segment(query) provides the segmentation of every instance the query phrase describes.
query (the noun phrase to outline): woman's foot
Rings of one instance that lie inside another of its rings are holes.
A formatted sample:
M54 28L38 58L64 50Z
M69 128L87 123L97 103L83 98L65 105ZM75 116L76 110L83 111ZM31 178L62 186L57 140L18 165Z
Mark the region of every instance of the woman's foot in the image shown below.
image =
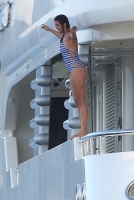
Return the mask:
M75 138L76 137L82 137L88 134L88 132L87 131L83 132L82 131L74 135L70 138L71 140Z

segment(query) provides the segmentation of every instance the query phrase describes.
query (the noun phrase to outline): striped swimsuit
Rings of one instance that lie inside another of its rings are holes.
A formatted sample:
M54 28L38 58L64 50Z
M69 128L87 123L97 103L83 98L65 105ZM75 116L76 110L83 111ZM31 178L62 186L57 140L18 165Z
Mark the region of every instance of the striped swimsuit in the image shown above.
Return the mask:
M60 51L62 55L64 60L69 73L71 74L73 70L73 69L78 68L83 68L87 69L86 65L83 63L82 62L79 57L77 52L71 51L73 50L67 49L67 47L65 45L63 39L60 46Z

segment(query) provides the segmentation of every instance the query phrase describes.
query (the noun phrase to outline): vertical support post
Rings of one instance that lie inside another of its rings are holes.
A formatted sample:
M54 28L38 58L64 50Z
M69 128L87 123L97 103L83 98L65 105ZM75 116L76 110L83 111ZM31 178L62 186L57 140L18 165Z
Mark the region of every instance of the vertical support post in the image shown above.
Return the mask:
M52 77L51 73L52 69L51 65L45 65L36 70L36 78L33 82L33 85L35 85L31 88L35 89L35 99L30 103L32 104L31 107L35 109L35 118L32 120L30 122L31 127L34 128L34 135L35 135L34 139L35 143L39 146L39 149L38 154L35 149L35 155L40 154L48 150L49 136L50 117L50 103L51 97L50 93L51 89L51 77Z
M91 122L90 125L91 126L90 131L93 132L93 107L92 94L93 94L92 89L92 70L91 55L91 46L89 43L88 57L88 72L89 78L90 92L90 114L91 112L90 119Z

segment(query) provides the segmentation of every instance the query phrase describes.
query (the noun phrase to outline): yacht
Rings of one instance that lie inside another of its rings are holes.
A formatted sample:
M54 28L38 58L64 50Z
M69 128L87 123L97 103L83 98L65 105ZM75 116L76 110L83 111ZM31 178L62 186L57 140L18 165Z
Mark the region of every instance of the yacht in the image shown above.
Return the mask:
M114 0L110 1L102 0L42 0L38 1L34 0L0 0L0 200L99 200L134 200L134 77L134 0ZM89 114L88 125L89 134L83 137L70 140L71 136L80 130L80 121L77 108L70 87L69 75L67 71L59 49L60 43L59 39L51 33L46 31L41 28L41 24L45 24L54 29L54 17L60 14L64 14L69 18L70 26L77 26L78 48L78 53L81 59L87 66L88 73L87 88L87 101Z

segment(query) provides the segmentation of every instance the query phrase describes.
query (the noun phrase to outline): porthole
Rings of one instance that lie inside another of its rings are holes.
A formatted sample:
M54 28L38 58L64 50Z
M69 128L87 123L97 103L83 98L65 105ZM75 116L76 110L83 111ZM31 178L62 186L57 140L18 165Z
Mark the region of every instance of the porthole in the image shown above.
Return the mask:
M134 200L134 181L130 183L127 189L127 195L128 199L133 200Z

